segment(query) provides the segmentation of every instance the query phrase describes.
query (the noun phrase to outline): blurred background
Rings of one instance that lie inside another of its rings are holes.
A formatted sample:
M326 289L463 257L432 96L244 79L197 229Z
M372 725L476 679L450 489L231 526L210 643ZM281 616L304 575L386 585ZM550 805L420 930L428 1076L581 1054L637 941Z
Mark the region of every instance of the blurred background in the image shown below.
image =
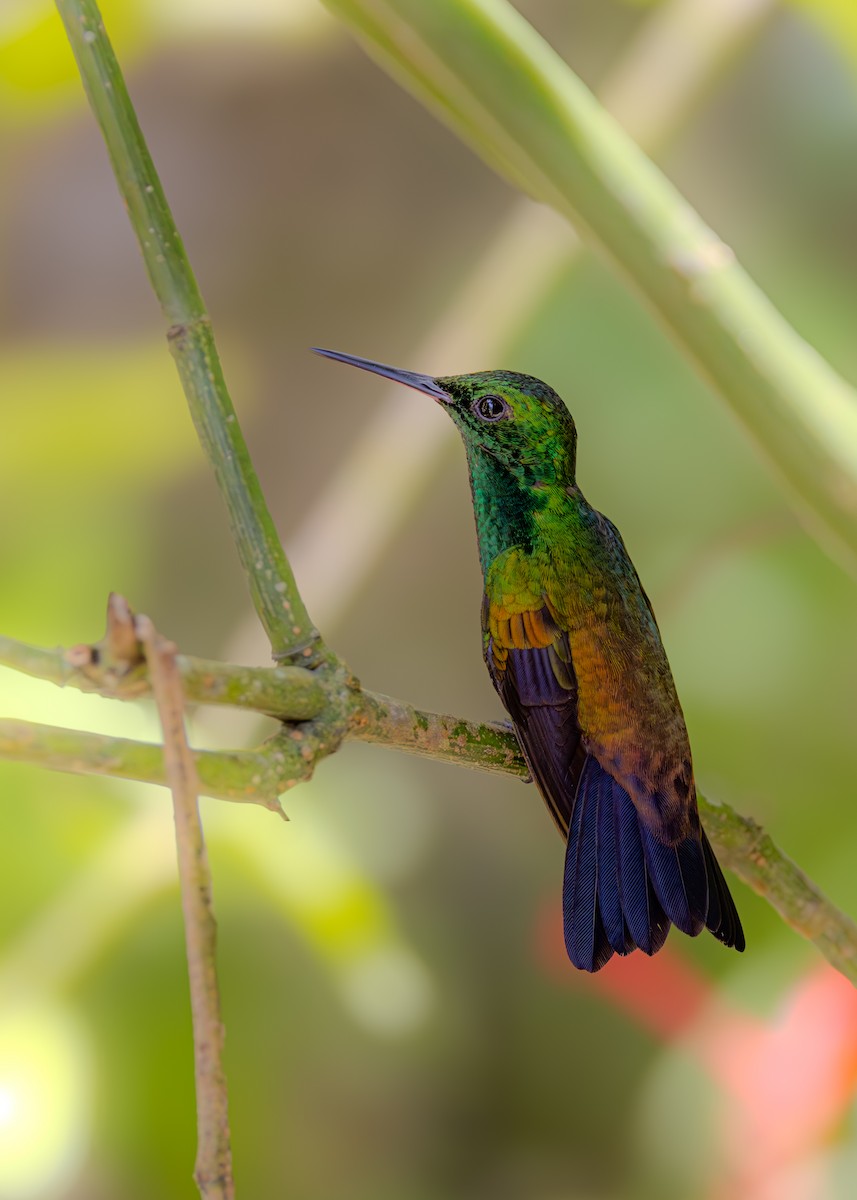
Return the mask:
M368 687L476 719L501 715L479 653L480 584L463 456L441 414L417 396L309 354L316 343L439 375L501 365L543 376L563 394L578 421L580 485L619 525L655 605L685 709L702 790L755 817L845 911L857 912L854 710L857 622L856 585L810 539L742 431L615 275L547 213L527 204L375 66L316 0L106 0L101 7L214 322L226 372L257 468L315 621ZM730 877L748 935L745 957L673 935L665 953L582 978L566 963L558 924L563 850L532 787L352 743L287 798L288 827L264 811L202 801L215 887L238 1196L303 1200L715 1200L825 1200L853 1195L857 1170L857 1001L852 990L756 896ZM189 654L266 662L218 495L196 442L140 259L53 7L38 0L5 0L0 11L0 631L45 646L98 639L108 591L119 590ZM169 800L161 790L0 763L0 1199L191 1197L195 1130L190 1022ZM517 0L517 6L624 118L794 324L851 380L856 380L857 14L849 0L666 0ZM0 670L0 714L154 740L158 728L148 705L113 705ZM254 745L267 731L239 714L198 712L192 731L196 745Z

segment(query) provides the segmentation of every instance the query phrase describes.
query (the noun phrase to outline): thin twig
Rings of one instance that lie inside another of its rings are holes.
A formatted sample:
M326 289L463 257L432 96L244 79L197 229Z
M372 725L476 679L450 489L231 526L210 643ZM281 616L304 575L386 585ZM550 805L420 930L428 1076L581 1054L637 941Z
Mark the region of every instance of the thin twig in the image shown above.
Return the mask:
M301 654L311 660L317 636L301 598L252 465L223 375L208 315L144 139L95 0L56 0L93 111L102 130L117 181L155 293L170 324L168 337L196 429L227 506L233 538L247 576L253 601L278 660Z
M164 762L173 799L178 867L188 963L193 1026L198 1136L198 1149L194 1175L202 1200L234 1200L234 1191L228 1111L228 1092L222 1058L225 1033L221 1018L216 961L216 923L213 911L211 879L198 805L199 785L194 758L188 745L184 724L184 699L174 644L163 639L146 616L137 617L137 632L144 649L164 737Z

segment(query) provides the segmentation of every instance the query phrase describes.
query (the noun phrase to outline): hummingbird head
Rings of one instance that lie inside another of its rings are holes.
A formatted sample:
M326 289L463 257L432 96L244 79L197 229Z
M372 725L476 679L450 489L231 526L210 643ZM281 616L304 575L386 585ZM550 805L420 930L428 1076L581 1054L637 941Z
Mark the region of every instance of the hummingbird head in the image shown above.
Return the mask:
M535 377L503 370L435 378L403 370L358 357L316 348L316 353L394 380L431 396L447 411L459 429L468 454L487 454L523 483L574 485L576 446L576 429L571 415L556 391Z

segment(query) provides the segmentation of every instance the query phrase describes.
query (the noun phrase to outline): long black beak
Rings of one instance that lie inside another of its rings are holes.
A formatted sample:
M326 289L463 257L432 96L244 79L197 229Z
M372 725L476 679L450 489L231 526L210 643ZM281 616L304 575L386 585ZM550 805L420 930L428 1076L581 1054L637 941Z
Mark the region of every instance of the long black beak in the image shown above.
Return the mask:
M448 392L444 391L432 377L399 369L367 359L330 350L313 347L314 352L330 359L348 364L390 379L431 396L437 401L448 404L453 400Z

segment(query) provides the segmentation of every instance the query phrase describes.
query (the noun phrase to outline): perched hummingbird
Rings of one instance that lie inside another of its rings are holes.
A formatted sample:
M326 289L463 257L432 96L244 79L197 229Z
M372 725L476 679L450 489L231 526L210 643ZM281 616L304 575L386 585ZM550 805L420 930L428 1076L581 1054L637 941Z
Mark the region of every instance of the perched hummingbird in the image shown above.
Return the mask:
M567 846L563 893L564 936L568 955L576 968L596 972L614 955L640 949L651 956L663 946L671 924L693 937L707 927L724 945L744 951L745 939L735 904L699 819L690 748L684 719L651 605L615 526L587 503L575 481L576 424L557 393L535 377L500 370L434 378L333 351L317 350L320 355L384 376L434 397L455 421L466 450L484 585L482 612L483 654L494 686L513 723L530 771Z

